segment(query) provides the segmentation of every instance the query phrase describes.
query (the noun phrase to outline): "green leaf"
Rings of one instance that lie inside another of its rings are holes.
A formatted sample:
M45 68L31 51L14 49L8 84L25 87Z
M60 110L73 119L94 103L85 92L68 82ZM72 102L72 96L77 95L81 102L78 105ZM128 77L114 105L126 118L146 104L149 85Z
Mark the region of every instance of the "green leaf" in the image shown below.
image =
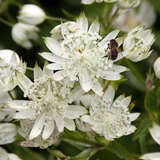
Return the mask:
M51 150L49 149L48 151L55 156L61 158L66 158L68 157L61 152L62 151L56 150Z
M95 148L92 148L86 149L77 155L71 158L71 160L89 160L89 158L93 156L97 151L104 149L105 148L100 147L102 148L97 148L99 147Z

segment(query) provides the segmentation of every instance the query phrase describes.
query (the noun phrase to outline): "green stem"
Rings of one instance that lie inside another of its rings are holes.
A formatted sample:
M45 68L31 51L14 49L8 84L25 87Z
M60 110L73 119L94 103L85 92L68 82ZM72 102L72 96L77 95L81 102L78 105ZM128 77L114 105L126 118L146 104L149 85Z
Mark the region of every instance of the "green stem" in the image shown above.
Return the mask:
M14 100L15 99L12 94L11 91L8 91L8 93L11 99Z
M141 81L141 85L142 83L144 87L145 85L145 80L141 74L139 73L135 67L129 60L125 59L125 61L128 67L136 77L139 81L140 83Z
M8 25L9 27L13 27L15 25L11 23L0 17L0 22L2 22L4 24Z
M46 19L50 20L63 22L64 21L65 22L69 20L66 19L54 17L48 16L47 15Z

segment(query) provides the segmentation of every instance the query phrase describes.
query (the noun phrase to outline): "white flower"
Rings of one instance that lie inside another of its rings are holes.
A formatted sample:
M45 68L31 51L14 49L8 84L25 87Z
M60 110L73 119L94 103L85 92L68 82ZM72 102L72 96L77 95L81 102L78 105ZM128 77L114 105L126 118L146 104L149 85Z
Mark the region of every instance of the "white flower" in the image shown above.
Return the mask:
M16 126L14 124L10 123L0 123L0 145L8 144L11 143L15 141L15 137L17 133L16 128Z
M82 2L81 0L82 4L87 4L85 5L91 4L95 2L99 3L104 2L110 3L117 2L118 3L120 7L127 8L136 7L140 4L140 0L82 0Z
M140 159L147 160L160 160L160 152L156 152L158 153L148 153L141 156Z
M124 95L119 96L113 103L113 101L115 93L114 87L110 86L109 86L102 98L97 96L98 95L92 96L93 95L88 95L88 104L85 102L89 108L89 115L86 115L82 116L81 120L87 123L91 125L90 126L94 131L102 136L104 136L106 140L111 140L111 141L122 136L131 134L132 133L136 130L136 127L132 125L131 124L132 121L136 120L139 115L139 113L130 113L128 107L130 103L131 99L131 97L124 97ZM83 104L83 99L82 102Z
M0 50L0 87L1 91L8 91L13 89L17 84L17 79L16 74L17 72L24 73L25 71L25 63L24 65L18 56L14 51L10 50Z
M0 160L22 160L16 155L11 153L7 153L4 149L0 147Z
M127 32L134 28L135 27L139 25L141 25L147 27L147 28L152 26L155 21L156 17L156 14L153 7L148 1L144 0L143 0L141 4L137 10L137 8L135 9L124 10L124 9L119 10L118 15L112 22L113 26L119 28L124 31Z
M156 142L158 142L156 143L160 145L160 126L155 123L154 122L151 128L149 128L149 131L152 137L155 141Z
M31 40L36 40L38 38L38 34L37 33L39 30L36 26L28 24L21 23L17 23L13 26L12 31L12 37L15 42L19 45L27 49L30 49L32 47L32 43Z
M160 56L159 59L158 57L154 63L154 70L156 77L160 79Z
M109 53L108 45L111 39L115 39L120 31L116 30L110 33L103 39L99 34L100 25L97 21L93 22L88 29L88 22L87 18L82 14L78 19L76 23L74 22L69 22L62 24L51 31L52 36L45 39L46 46L50 49L52 53L45 52L40 55L49 61L54 62L46 66L49 70L58 70L54 75L55 80L59 80L63 79L67 77L72 81L79 81L81 86L85 92L87 92L92 89L96 94L101 95L103 94L102 88L99 82L99 78L107 80L119 80L122 76L119 74L127 70L126 67L114 64L114 61L105 56ZM116 61L123 55L119 52L119 56Z
M8 101L8 105L18 111L15 113L14 118L17 119L31 120L33 123L33 125L29 135L29 141L41 135L42 139L46 140L53 134L53 136L57 129L59 133L63 132L65 126L68 130L75 130L75 125L74 120L85 114L88 111L80 105L71 105L73 96L72 93L73 83L68 80L58 81L53 80L53 75L52 71L47 70L45 66L43 72L37 65L34 70L34 83L29 80L26 76L20 74L18 79L20 88L24 91L25 96L27 96L30 100L17 100L9 102Z
M149 29L144 29L143 27L139 26L130 31L124 41L123 46L124 51L126 56L126 58L130 59L132 61L136 62L140 61L149 57L152 51L150 51L151 45L153 44L154 40L154 36Z
M27 5L23 5L19 13L20 15L18 17L19 20L23 23L34 25L37 25L41 23L46 19L46 15L44 11L39 7L35 5L31 4L25 4Z

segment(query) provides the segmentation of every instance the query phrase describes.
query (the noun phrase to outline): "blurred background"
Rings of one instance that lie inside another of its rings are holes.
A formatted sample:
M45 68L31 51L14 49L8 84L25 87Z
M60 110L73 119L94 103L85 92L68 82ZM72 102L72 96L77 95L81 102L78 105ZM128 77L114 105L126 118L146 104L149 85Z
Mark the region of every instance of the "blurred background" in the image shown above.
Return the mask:
M152 48L154 53L146 60L137 63L133 63L128 60L123 60L118 62L129 67L132 72L125 73L123 83L119 82L120 84L117 95L124 93L127 95L132 95L132 101L137 102L133 110L139 112L143 113L140 119L135 123L139 128L134 136L132 135L121 138L110 145L107 150L101 151L94 155L91 159L94 160L117 160L122 159L126 156L130 160L128 157L132 157L131 154L140 154L148 152L160 151L160 146L156 145L147 131L147 127L152 124L147 117L148 116L146 112L154 112L150 114L159 122L159 106L160 90L156 92L153 91L156 86L159 85L153 74L153 63L160 54L160 0L142 0L140 7L126 11L121 11L118 17L109 20L110 14L113 8L113 4L102 3L98 4L95 3L87 6L81 4L80 0L0 0L0 17L13 24L17 22L18 11L23 4L35 4L41 7L49 16L63 18L70 20L75 20L81 12L84 12L89 19L90 22L97 18L101 24L101 34L105 35L110 32L113 28L118 28L122 30L121 34L123 34L132 28L138 25L144 25L152 30L155 35L156 40ZM43 42L43 38L49 35L52 28L61 23L55 21L47 20L39 26L40 30L38 40L33 42L33 48L29 50L22 48L13 41L11 35L11 27L1 22L0 19L0 49L11 49L16 51L27 63L29 67L33 67L37 60L40 66L44 63L42 58L38 54L39 52L48 50ZM4 147L10 152L14 152L25 160L53 160L54 156L47 151L48 150L21 148L18 143L16 144L11 144ZM70 144L63 140L57 148L61 150L67 155L75 155L81 151L81 148L77 148L73 145ZM151 81L153 89L148 91L148 81ZM30 71L28 71L27 75L32 78ZM22 93L17 89L18 94L20 97Z

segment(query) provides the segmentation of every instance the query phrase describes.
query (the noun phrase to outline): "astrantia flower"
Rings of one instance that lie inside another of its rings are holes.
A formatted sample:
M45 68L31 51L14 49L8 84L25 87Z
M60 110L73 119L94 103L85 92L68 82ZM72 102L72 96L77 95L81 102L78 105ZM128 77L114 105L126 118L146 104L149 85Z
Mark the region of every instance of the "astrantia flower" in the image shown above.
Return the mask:
M108 46L111 39L115 39L120 31L116 30L107 35L103 40L99 33L100 24L96 21L91 24L90 28L88 28L88 22L87 18L82 14L78 19L76 23L69 22L62 24L51 31L52 35L52 39L51 37L45 38L45 42L47 46L52 52L52 53L45 52L40 54L46 59L54 63L47 65L47 68L51 70L58 70L54 75L55 80L60 80L66 77L70 78L71 81L79 81L84 91L87 92L91 89L98 95L102 95L102 88L99 82L99 78L107 80L117 80L121 79L121 73L127 70L126 67L114 64L114 61L105 56L109 53ZM120 52L118 56L122 55Z
M0 160L22 160L16 155L11 153L7 153L7 151L6 151L2 148L0 146Z
M156 77L160 79L160 56L159 59L158 57L154 63L154 70Z
M82 3L87 5L90 4L91 4L95 2L100 3L100 2L104 2L111 3L116 2L120 5L118 6L125 8L136 7L140 4L140 0L82 0Z
M126 58L130 59L132 61L136 62L140 61L149 57L152 51L150 51L150 49L154 41L154 36L151 31L152 30L146 29L142 28L144 27L138 26L130 31L124 41L123 46L124 51L126 55Z
M128 10L122 10L124 9L119 10L118 15L112 22L113 26L119 28L124 31L127 32L134 28L135 27L139 25L142 25L148 28L149 27L151 27L155 21L156 17L156 14L153 7L148 1L144 0L143 0L141 4L138 9L133 8Z
M28 5L23 5L19 13L20 15L18 17L19 20L23 23L34 25L37 25L41 23L46 19L46 15L44 11L39 7L35 5L31 4L26 4Z
M15 141L15 137L17 133L16 126L14 124L10 123L0 123L0 145L8 144L11 143Z
M19 84L20 88L24 91L25 96L27 96L30 100L17 100L9 102L8 103L9 106L17 111L14 116L15 119L31 120L33 125L31 130L29 134L29 141L41 135L42 139L46 140L51 137L51 135L58 131L59 133L63 132L65 126L68 130L75 130L75 126L74 119L78 118L83 115L87 112L85 108L79 105L69 105L72 103L72 99L74 95L72 94L73 82L65 79L62 81L56 81L52 79L53 75L52 71L48 71L45 66L43 72L37 65L34 70L34 83L30 81L27 77L23 75L19 75Z
M27 49L30 49L32 47L32 43L31 40L36 40L38 38L38 34L37 33L39 30L36 26L28 24L21 23L17 23L13 26L12 31L12 37L15 42L19 45Z
M81 120L87 123L91 125L89 126L97 133L105 137L105 139L109 140L113 140L122 136L131 134L136 130L135 126L131 125L131 122L135 120L139 115L139 113L130 113L128 107L129 104L131 100L131 97L124 97L124 95L119 96L113 103L113 101L115 93L114 87L110 86L109 86L105 93L103 97L99 97L96 95L85 95L88 96L88 105L86 106L90 106L89 109L89 115L86 115L82 116ZM83 99L82 102L83 104Z
M0 87L1 91L5 91L12 90L17 84L17 77L16 75L18 72L23 74L25 71L25 63L24 65L18 56L14 51L10 50L0 50Z

